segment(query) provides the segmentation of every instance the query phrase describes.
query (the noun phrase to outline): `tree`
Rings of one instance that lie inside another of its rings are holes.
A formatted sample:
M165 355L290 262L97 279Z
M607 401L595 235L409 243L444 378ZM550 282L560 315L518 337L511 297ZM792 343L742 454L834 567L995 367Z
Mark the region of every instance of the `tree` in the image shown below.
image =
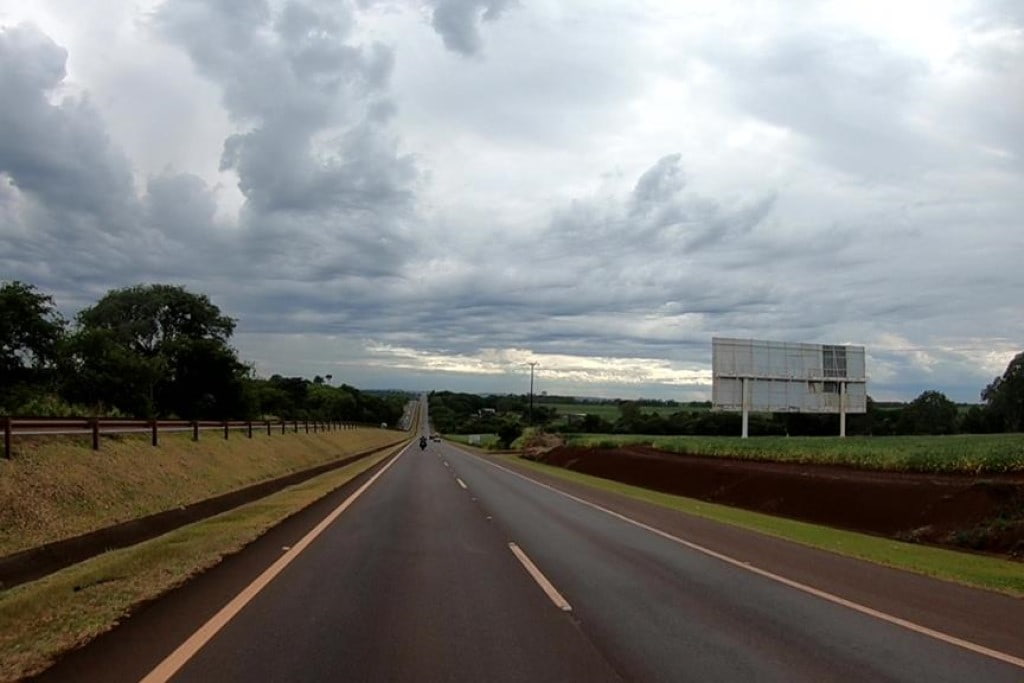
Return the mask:
M166 359L156 356L146 356L133 352L118 342L114 334L107 330L80 329L69 340L63 392L71 401L88 405L97 413L102 414L114 407L125 414L140 417L156 416L155 387L166 372Z
M71 342L72 364L77 376L70 391L78 400L114 406L127 413L143 417L162 415L223 418L240 415L245 409L242 379L248 372L227 343L234 329L234 320L223 315L207 296L189 292L182 287L157 284L143 285L111 291L92 307L82 311L77 318L79 328Z
M61 342L64 336L66 323L54 307L52 297L39 293L34 286L17 281L0 285L0 407L14 408L51 382L58 358Z
M86 330L109 330L118 343L137 353L150 356L159 354L167 345L176 341L205 339L226 344L234 330L235 320L222 315L218 307L212 303L206 295L194 294L179 286L156 284L138 286L111 291L92 307L84 310L78 315L78 322Z
M249 416L253 409L246 401L243 379L248 373L248 368L239 361L233 349L221 342L211 339L179 339L168 345L164 352L169 372L156 383L156 405L161 414L177 416L184 419L225 419Z
M1002 419L992 409L987 406L979 405L972 405L967 411L961 422L961 430L965 433L970 433L974 434L983 433L995 433L1002 430Z
M934 390L924 392L911 402L902 412L898 426L901 433L928 434L949 434L957 432L958 407L942 393Z
M981 396L987 407L1001 423L1003 431L1019 432L1024 431L1024 352L1020 352L1011 360L1002 376L996 378L982 391Z
M496 430L500 446L504 449L510 448L513 442L522 434L523 430L518 421L510 420L504 420Z

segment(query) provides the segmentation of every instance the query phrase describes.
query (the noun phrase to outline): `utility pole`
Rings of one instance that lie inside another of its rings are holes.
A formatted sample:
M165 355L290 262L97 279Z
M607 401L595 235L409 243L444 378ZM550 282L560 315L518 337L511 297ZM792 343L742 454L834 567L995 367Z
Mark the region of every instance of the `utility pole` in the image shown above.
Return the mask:
M533 423L532 417L533 407L533 398L534 376L534 369L538 362L532 361L527 364L529 364L531 368L530 383L529 406L529 414L528 421L531 427Z

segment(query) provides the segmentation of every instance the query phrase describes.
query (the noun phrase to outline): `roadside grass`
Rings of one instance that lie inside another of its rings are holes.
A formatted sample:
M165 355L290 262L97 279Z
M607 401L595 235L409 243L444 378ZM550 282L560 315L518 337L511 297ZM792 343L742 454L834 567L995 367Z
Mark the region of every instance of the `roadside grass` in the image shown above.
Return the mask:
M237 433L226 440L208 433L195 443L188 434L162 434L159 448L150 446L147 435L128 435L105 437L100 450L94 452L84 439L71 437L46 437L18 439L14 458L0 461L0 556L158 512L179 507L263 481L305 469L363 451L395 443L407 437L403 433L367 428L319 433L255 434L251 440Z
M644 445L675 453L705 456L718 456L787 462L842 465L866 469L948 473L991 473L1024 472L1024 433L979 435L854 437L842 439L834 437L757 437L746 439L727 437L580 434L567 435L567 445L587 447L614 447L628 445Z
M912 544L763 514L649 490L507 455L515 465L595 488L615 493L689 514L737 526L823 550L925 575L1024 598L1024 564L998 558L957 552L940 548Z
M0 592L0 680L11 681L40 672L54 661L58 654L80 646L113 627L139 604L157 598L241 549L290 515L309 505L396 452L401 446L396 447L311 479L260 500L134 546L109 552L36 581Z

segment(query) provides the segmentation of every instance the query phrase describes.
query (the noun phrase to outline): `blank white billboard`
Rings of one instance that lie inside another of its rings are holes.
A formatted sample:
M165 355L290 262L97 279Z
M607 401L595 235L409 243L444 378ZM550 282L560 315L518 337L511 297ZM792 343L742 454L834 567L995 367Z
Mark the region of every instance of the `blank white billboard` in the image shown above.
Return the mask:
M866 413L866 380L864 347L718 338L713 341L713 407L717 409L756 412L844 413ZM748 393L744 403L744 384Z

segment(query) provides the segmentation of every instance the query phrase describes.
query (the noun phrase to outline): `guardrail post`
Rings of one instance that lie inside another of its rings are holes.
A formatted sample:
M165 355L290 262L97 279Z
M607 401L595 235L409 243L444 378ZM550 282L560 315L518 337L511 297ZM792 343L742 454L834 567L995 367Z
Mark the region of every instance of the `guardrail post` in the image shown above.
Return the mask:
M268 419L266 422L265 420L266 425L267 435L270 436L271 434L271 423Z
M91 422L92 436L92 450L99 450L99 421L97 418L93 418L89 421Z
M298 433L298 423L296 419L294 422L293 420L293 433Z
M227 440L228 436L229 426L227 421L223 421L223 427L224 439Z
M153 447L158 447L158 435L157 420L150 420L151 434L151 443Z
M7 460L11 458L11 418L8 417L3 418L4 440L4 456Z
M304 420L304 424L305 432L307 435L309 432L309 423L308 419L306 420Z
M192 429L192 437L193 441L199 441L199 426L197 421L192 421L191 425Z
M251 439L253 435L252 430L252 422L248 420L247 425L247 435L249 439Z
M283 419L281 422L281 433L283 436L286 432L286 423Z

